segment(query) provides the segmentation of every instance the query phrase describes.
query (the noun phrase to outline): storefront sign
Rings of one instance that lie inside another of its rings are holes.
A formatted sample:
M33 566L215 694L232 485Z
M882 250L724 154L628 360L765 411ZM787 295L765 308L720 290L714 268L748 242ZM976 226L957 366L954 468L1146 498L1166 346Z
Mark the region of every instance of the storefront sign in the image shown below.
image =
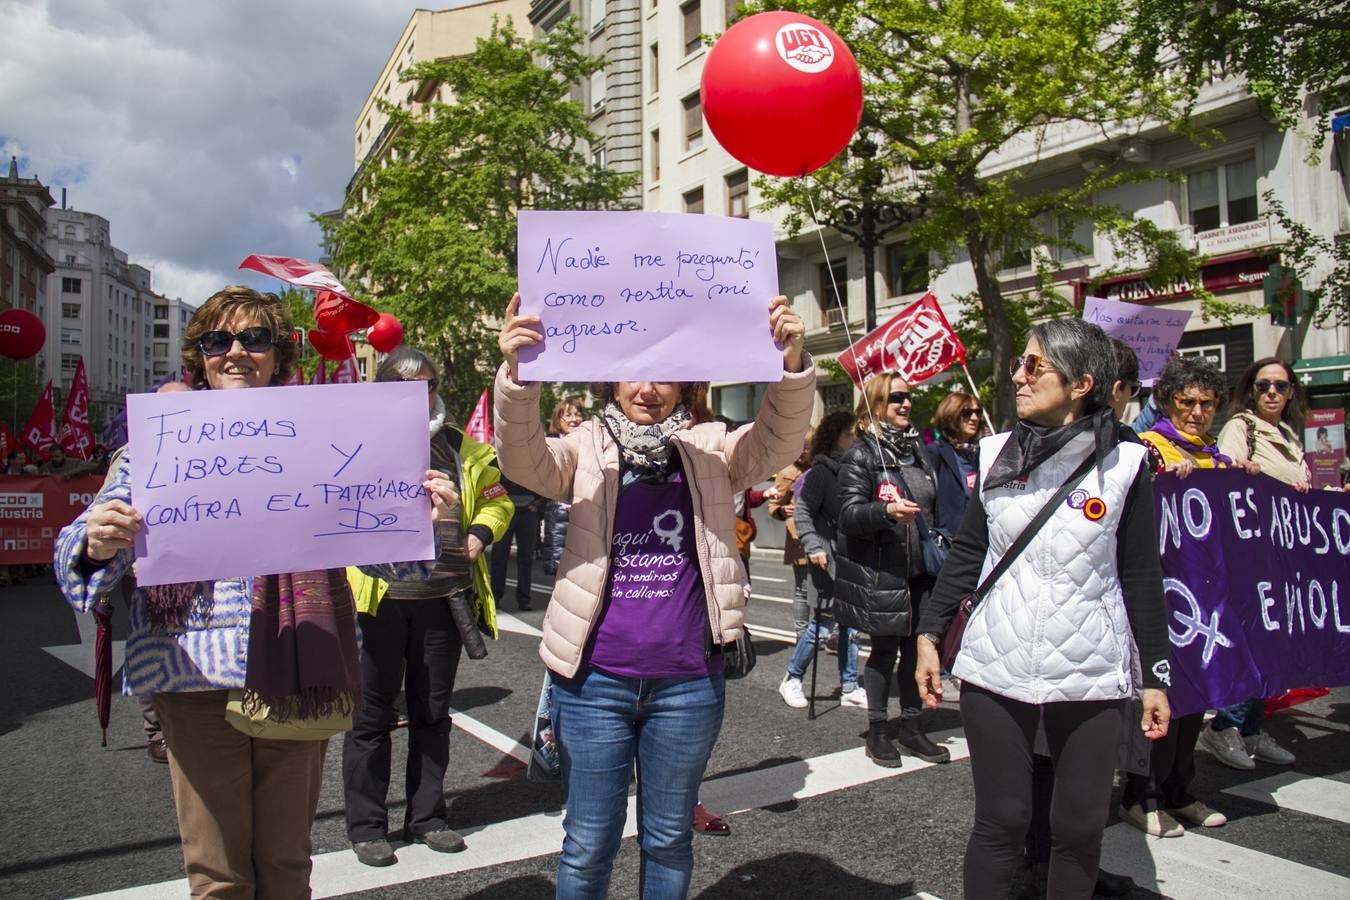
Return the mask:
M1269 220L1264 217L1258 220L1195 233L1196 251L1202 255L1209 256L1266 246L1271 244L1271 232Z
M1105 279L1092 291L1094 282L1087 280L1075 282L1075 297L1077 305L1081 306L1086 296L1090 295L1113 301L1147 304L1187 297L1193 293L1194 287L1185 280L1179 279L1169 284L1156 288L1142 275L1135 274ZM1202 283L1206 290L1215 293L1236 288L1261 286L1272 260L1268 257L1252 254L1211 261L1201 269Z

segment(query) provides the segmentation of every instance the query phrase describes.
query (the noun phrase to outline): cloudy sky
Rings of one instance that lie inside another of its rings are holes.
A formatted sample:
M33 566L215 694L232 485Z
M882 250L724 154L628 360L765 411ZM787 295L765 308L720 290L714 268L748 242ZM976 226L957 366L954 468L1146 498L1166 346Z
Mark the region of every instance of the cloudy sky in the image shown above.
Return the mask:
M417 3L400 0L0 0L0 150L6 172L10 155L18 156L21 176L37 174L60 204L60 188L67 188L69 205L109 219L114 244L154 272L155 289L197 303L224 284L244 281L271 287L276 283L237 273L237 263L251 251L317 259L319 234L308 214L337 207L353 170L353 123L366 96ZM430 4L421 6L460 6L459 0Z

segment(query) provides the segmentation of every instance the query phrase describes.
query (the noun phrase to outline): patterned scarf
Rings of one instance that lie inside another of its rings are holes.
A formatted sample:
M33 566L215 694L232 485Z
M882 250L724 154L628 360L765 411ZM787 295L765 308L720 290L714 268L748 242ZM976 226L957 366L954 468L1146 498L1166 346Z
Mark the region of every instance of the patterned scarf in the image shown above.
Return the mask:
M907 429L902 429L890 422L882 421L878 423L878 434L880 442L896 456L902 460L918 459L918 450L921 440L919 432L911 426Z
M1155 422L1152 430L1165 437L1174 444L1193 453L1202 453L1210 455L1218 466L1228 467L1232 465L1232 459L1221 452L1215 440L1209 436L1199 437L1182 433L1169 418L1163 417ZM1210 442L1205 444L1207 438Z
M683 405L678 406L664 421L651 425L642 425L632 422L612 400L601 413L602 421L620 448L624 465L644 475L663 476L669 471L672 451L669 441L673 433L688 427L692 421L690 413Z
M960 458L973 467L978 466L979 444L974 442L949 442L949 444Z
M292 717L313 718L334 713L352 713L359 709L361 678L352 594L344 569L330 569L261 576L254 579L244 703L246 711L265 703L280 722Z

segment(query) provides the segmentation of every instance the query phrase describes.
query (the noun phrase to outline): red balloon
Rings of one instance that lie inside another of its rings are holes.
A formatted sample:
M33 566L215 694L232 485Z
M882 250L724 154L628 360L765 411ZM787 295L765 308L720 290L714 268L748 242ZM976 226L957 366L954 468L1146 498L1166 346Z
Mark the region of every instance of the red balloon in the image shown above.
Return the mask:
M45 328L41 320L34 314L22 309L12 308L0 313L0 355L16 360L22 360L35 356L41 349L45 340Z
M351 342L346 334L336 334L331 332L311 329L307 332L310 343L319 354L326 359L340 361L349 358L354 352Z
M367 340L369 344L381 353L388 353L400 345L403 339L403 329L399 320L393 315L389 313L382 313L376 323L367 331Z
M772 175L786 177L805 175L827 164L846 147L859 126L864 92L858 66L850 50L830 28L807 16L784 10L755 14L731 26L714 45L703 69L701 89L702 111L714 136L731 155L753 169Z
M372 308L353 299L330 291L324 290L319 292L315 302L315 320L319 329L333 334L345 334L352 331L368 328L375 324L380 314Z

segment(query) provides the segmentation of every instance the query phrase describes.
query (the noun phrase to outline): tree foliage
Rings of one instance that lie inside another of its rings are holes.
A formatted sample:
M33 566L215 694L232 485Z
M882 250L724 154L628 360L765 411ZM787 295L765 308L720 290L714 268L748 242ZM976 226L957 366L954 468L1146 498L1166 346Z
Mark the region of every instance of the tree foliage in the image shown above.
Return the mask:
M404 72L403 80L415 85L440 84L448 88L453 103L434 102L416 114L385 104L393 136L388 164L372 166L363 186L354 190L341 221L330 227L335 263L351 287L364 283L375 306L398 315L405 329L405 341L427 351L441 362L443 394L451 411L471 410L497 364L494 317L500 314L516 285L516 213L525 209L589 209L617 207L637 176L612 172L591 164L588 151L594 138L587 115L569 92L605 64L579 50L582 34L572 19L535 41L520 38L509 21L497 24L468 56L421 63Z
M861 5L847 0L806 0L792 7L830 24L854 51L867 84L862 136L842 157L808 178L760 181L766 200L789 208L788 227L803 227L813 204L828 221L842 204L859 204L869 185L877 201L922 210L907 239L917 248L935 252L945 265L964 258L972 265L977 290L966 299L965 332L975 347L987 350L992 373L1005 373L1033 318L1070 311L1053 285L1054 250L1085 251L1072 238L1074 223L1092 220L1096 233L1115 244L1125 265L1145 270L1158 285L1180 277L1199 286L1199 260L1175 235L1099 198L1115 186L1174 177L1114 160L1085 174L1074 170L1059 181L1041 180L1039 148L1073 129L1117 142L1158 121L1183 129L1196 90L1185 69L1161 64L1167 46L1156 29L1123 26L1133 1L1097 0L885 0ZM1030 249L1036 286L1016 303L1005 297L997 275L1007 254ZM1013 387L1005 376L993 378L991 394L995 420L1006 426L1014 416ZM1208 312L1224 314L1225 306L1201 290ZM1018 158L1015 164L998 164L1000 152Z

